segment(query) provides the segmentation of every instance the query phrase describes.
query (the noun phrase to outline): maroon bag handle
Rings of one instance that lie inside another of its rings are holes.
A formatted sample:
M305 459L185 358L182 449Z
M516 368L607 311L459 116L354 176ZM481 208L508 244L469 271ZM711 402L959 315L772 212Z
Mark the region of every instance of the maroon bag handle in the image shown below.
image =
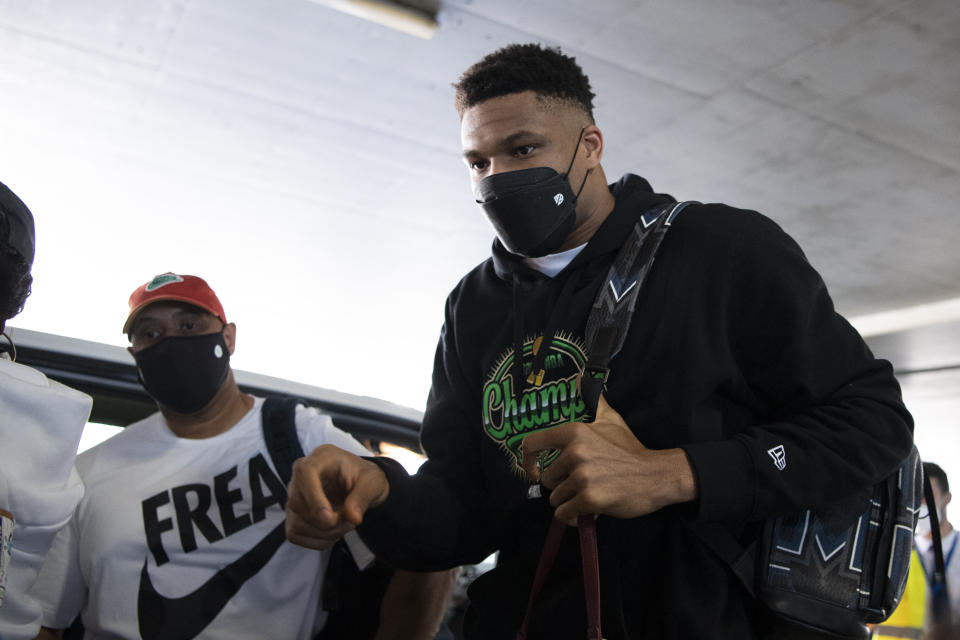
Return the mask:
M602 640L600 604L600 591L596 520L594 516L586 515L578 517L578 525L584 581L585 599L588 621L587 640ZM526 640L530 617L534 604L552 568L567 526L563 522L553 519L548 530L534 579L522 625L515 640Z

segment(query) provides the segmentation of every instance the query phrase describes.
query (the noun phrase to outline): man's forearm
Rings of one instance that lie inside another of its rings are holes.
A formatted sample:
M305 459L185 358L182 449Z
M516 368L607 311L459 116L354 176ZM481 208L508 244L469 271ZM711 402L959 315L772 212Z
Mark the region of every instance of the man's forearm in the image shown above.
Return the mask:
M395 571L388 586L381 606L380 623L375 640L433 640L443 621L449 600L459 569L437 572L411 572L400 570Z

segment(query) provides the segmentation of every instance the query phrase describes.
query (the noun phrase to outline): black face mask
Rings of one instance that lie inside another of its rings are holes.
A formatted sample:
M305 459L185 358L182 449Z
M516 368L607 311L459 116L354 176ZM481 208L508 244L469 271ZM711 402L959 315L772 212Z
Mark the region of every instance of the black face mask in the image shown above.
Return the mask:
M222 331L218 333L181 337L168 337L147 348L132 354L138 366L139 378L148 394L160 404L182 414L196 413L209 404L226 378L229 367L229 354Z
M551 167L537 167L489 175L477 184L477 203L481 205L504 246L512 253L526 257L540 257L552 253L562 245L574 228L576 214L575 209L577 199L584 186L589 170L584 177L577 194L573 193L568 179L584 130L581 130L573 156L566 172L560 175Z

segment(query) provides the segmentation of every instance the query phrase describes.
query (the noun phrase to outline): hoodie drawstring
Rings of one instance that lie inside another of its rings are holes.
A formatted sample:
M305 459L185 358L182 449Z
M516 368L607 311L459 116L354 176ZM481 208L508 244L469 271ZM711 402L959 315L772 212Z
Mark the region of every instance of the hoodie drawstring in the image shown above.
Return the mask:
M513 278L513 313L514 317L513 336L514 360L512 364L513 394L519 418L522 393L527 386L538 386L542 384L545 373L544 364L551 345L556 335L560 319L564 314L568 301L580 279L580 273L574 273L568 276L553 304L547 323L541 336L535 339L532 348L534 359L528 375L524 375L523 359L525 307L523 297L522 282L515 272Z

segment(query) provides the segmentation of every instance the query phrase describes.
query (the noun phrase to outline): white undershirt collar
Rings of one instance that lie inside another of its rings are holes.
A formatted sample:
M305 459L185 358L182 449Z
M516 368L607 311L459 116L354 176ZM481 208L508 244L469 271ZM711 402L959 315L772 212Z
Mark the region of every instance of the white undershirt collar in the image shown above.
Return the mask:
M586 243L565 251L540 257L536 257L524 258L525 264L551 278L555 277L562 270L582 251Z

